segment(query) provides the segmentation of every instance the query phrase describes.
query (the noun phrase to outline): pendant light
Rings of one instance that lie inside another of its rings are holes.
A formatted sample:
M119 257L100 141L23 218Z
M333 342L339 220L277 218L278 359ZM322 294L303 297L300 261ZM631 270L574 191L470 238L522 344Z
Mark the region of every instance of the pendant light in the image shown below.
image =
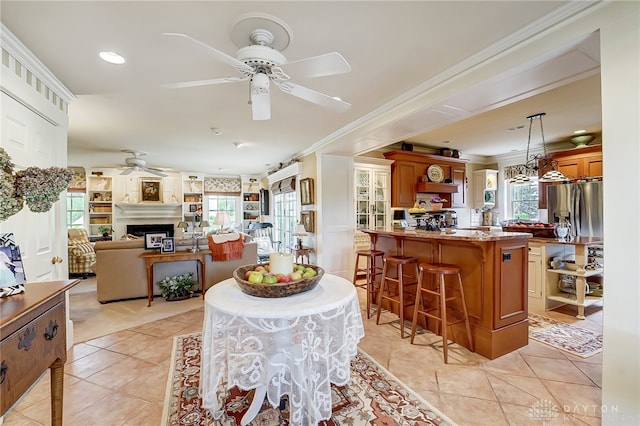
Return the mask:
M543 127L542 117L547 113L539 113L526 117L529 121L529 127L527 147L525 162L522 166L517 175L510 179L510 183L521 184L529 182L531 173L536 174L539 169L549 169L543 176L538 179L539 182L561 182L569 180L561 173L557 169L558 164L557 161L549 158L547 153ZM539 119L543 150L543 155L538 154L529 156L533 119Z

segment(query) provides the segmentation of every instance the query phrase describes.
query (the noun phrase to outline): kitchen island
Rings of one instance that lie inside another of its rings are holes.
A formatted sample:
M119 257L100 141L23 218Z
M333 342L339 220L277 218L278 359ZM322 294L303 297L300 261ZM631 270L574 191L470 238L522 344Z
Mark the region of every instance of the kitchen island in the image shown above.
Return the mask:
M474 342L475 352L489 359L494 359L528 344L528 297L527 293L528 271L528 244L531 234L518 232L495 232L489 233L473 230L458 230L450 235L439 231L405 230L389 228L362 229L371 237L372 246L388 255L415 256L419 262L437 262L455 264L461 267L464 291ZM469 348L463 323L452 326L450 337L457 343ZM405 312L405 318L412 318L414 306L408 306ZM434 332L436 325L431 323L422 324Z

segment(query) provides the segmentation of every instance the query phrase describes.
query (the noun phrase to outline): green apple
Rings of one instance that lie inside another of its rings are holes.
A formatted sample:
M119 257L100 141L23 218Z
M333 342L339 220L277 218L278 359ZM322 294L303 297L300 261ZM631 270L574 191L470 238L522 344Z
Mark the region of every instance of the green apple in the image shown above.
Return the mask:
M263 283L272 284L276 283L278 282L278 278L274 275L270 274L264 276Z
M316 275L317 275L317 273L313 268L309 267L308 267L304 269L303 273L303 277L306 278L312 277Z
M257 271L252 271L247 279L249 282L254 283L262 283L264 278L264 276L261 272Z
M299 272L292 272L289 276L291 280L292 281L296 281L302 279L302 274Z

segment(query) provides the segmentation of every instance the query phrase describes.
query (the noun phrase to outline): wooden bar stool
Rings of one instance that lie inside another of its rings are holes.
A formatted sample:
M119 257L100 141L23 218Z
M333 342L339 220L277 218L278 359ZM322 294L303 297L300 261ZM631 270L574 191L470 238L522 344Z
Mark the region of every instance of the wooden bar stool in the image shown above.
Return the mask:
M405 291L406 287L417 285L417 281L405 282L405 278L409 277L405 275L404 266L413 265L415 269L415 276L418 277L418 262L417 258L408 256L386 256L383 260L384 263L380 290L378 293L377 303L378 307L377 311L376 324L379 324L382 302L387 299L392 305L397 303L399 313L401 338L405 338L404 331L404 307L413 305L414 301L410 292ZM396 272L396 277L389 277L389 265L395 266Z
M448 364L448 358L447 327L458 323L465 322L466 329L471 351L473 351L473 344L461 277L461 268L456 265L437 263L433 264L427 263L421 263L419 267L418 284L416 292L415 304L411 334L411 343L413 344L419 315L434 319L441 325L441 332L443 339L443 343L444 363ZM447 289L445 281L445 275L457 275L458 289ZM427 283L425 283L425 273L435 275L435 288L429 288ZM462 311L456 310L446 304L449 302L454 301L459 296ZM433 302L430 306L426 306L422 296L432 296ZM451 291L451 296L446 293ZM449 319L450 312L452 320ZM449 307L449 313L446 312Z
M365 289L367 296L367 319L371 318L370 317L371 302L375 300L379 289L377 276L382 276L384 252L379 250L358 250L356 254L353 281L354 286ZM362 258L366 258L366 265L363 269L359 265ZM358 283L359 279L364 275L366 281L362 283Z

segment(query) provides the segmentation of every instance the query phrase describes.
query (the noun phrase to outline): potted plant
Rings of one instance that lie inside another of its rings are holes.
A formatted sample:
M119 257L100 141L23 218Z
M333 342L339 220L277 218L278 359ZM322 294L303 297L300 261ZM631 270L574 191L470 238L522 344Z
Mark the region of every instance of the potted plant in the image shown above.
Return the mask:
M438 196L435 196L430 198L431 210L434 211L438 211L442 210L443 204L445 202L447 202L447 200Z
M102 235L104 237L108 237L111 231L111 227L109 226L100 226L98 229L98 230Z
M192 273L187 272L180 275L166 277L159 282L159 286L163 297L168 301L179 300L190 298L194 293L192 289L198 283L193 278Z

